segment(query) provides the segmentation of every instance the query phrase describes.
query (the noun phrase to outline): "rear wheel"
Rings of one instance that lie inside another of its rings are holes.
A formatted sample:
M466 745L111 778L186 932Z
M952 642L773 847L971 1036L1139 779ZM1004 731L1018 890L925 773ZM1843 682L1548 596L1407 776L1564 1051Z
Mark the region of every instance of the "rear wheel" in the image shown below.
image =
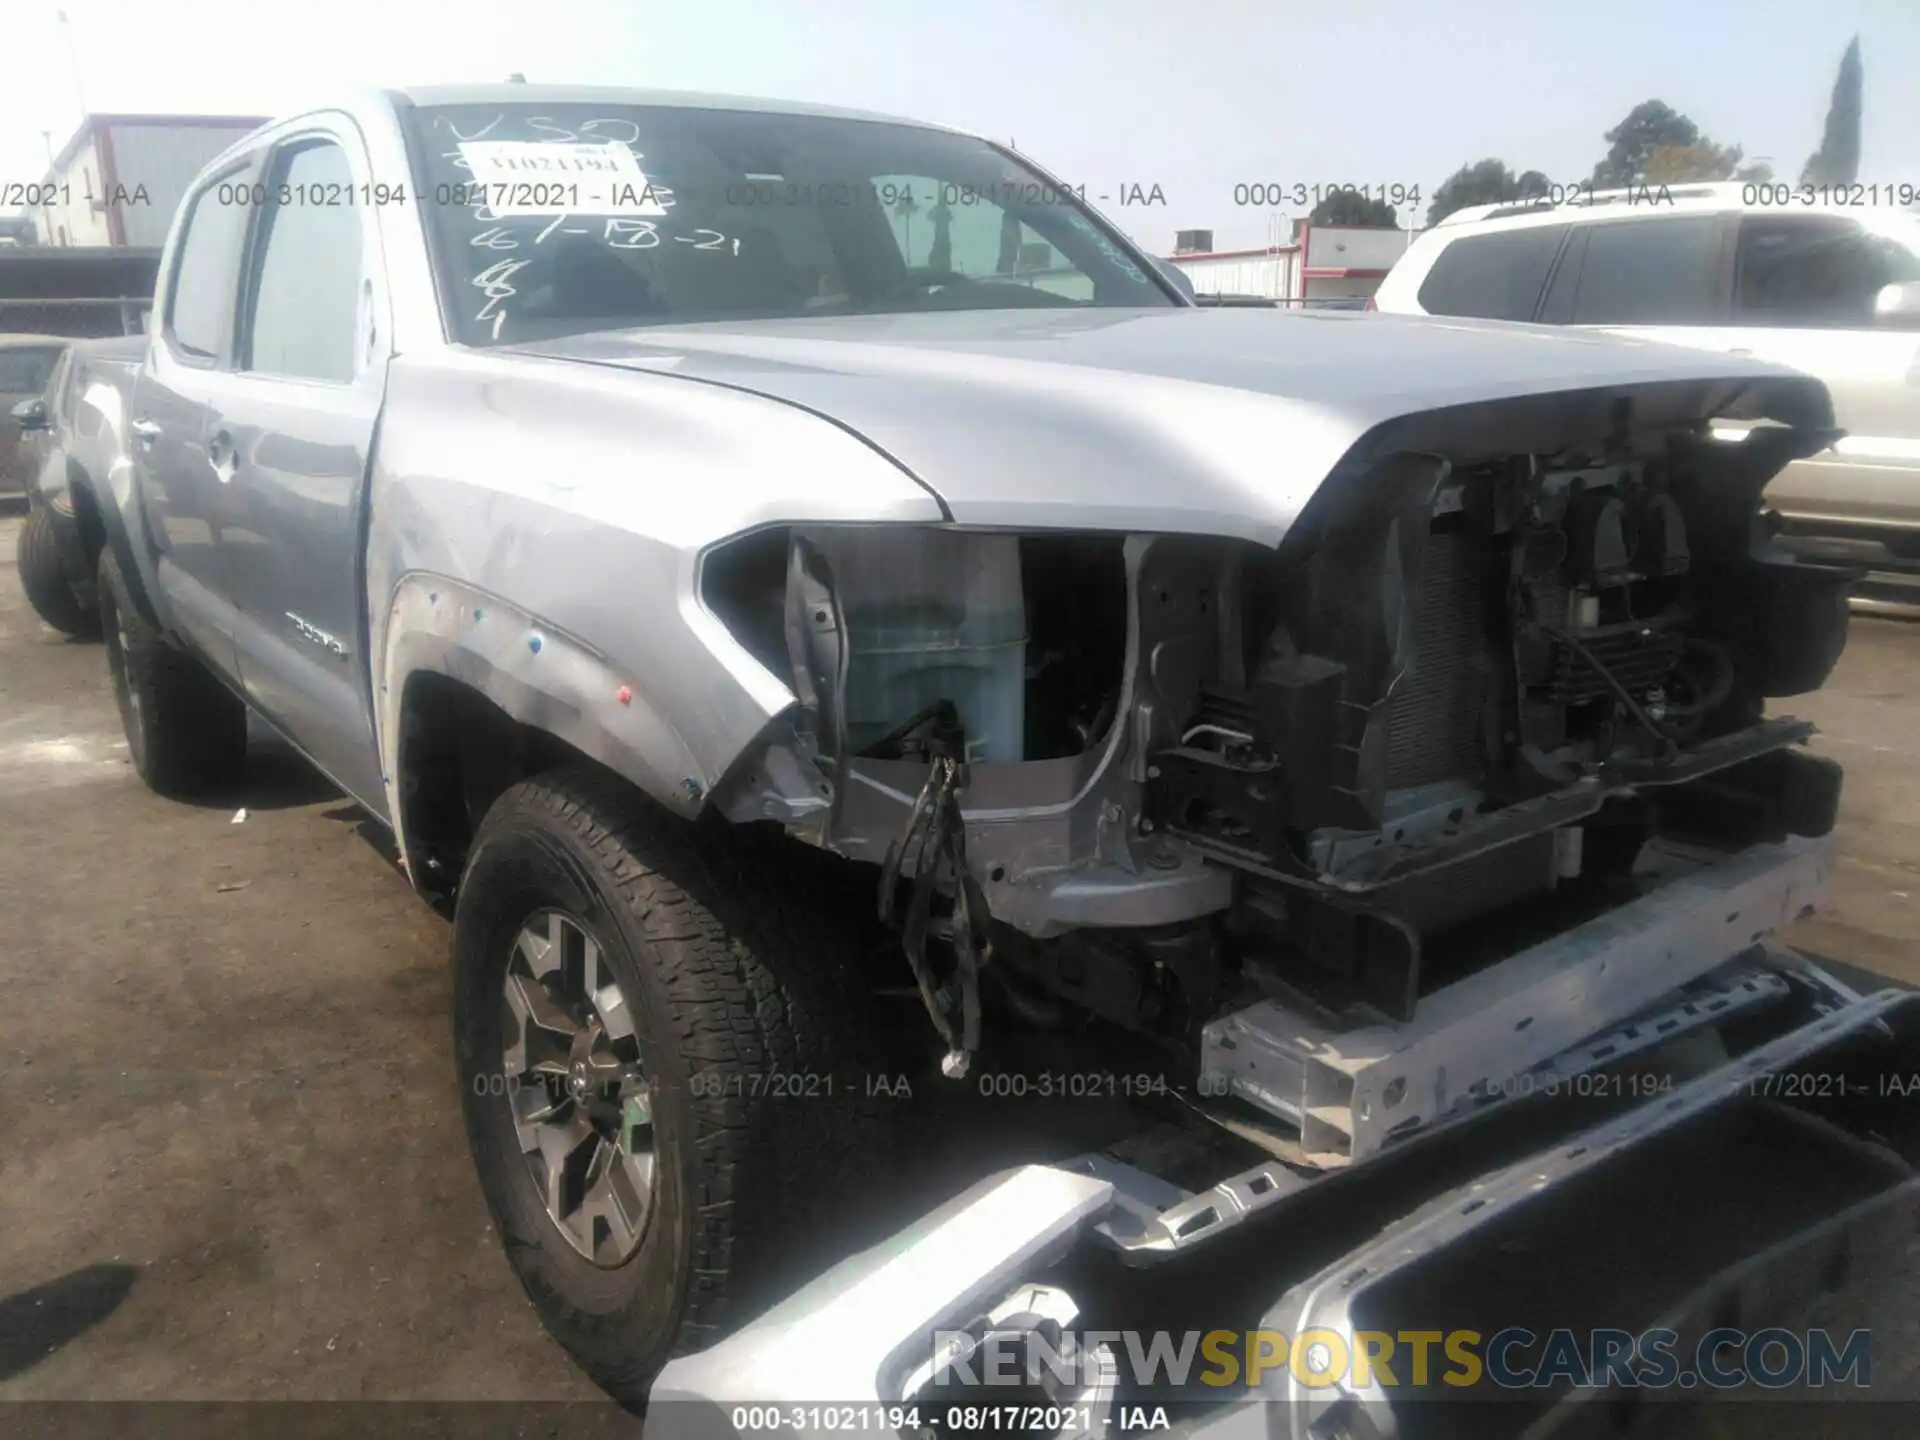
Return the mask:
M491 806L475 837L459 890L455 923L455 1041L469 1139L483 1189L510 1261L549 1330L603 1389L635 1406L667 1358L711 1341L835 1258L880 1145L879 1115L852 1063L851 1009L838 974L850 957L770 851L722 825L694 825L662 811L615 776L582 765L515 784Z
M194 657L173 646L138 612L111 546L102 555L99 573L100 622L113 684L135 770L149 787L162 794L186 797L236 780L244 769L246 754L246 707Z
M17 567L25 596L40 619L56 630L71 637L91 639L100 636L99 616L82 604L67 576L60 552L51 514L43 505L35 504L18 534L16 548Z

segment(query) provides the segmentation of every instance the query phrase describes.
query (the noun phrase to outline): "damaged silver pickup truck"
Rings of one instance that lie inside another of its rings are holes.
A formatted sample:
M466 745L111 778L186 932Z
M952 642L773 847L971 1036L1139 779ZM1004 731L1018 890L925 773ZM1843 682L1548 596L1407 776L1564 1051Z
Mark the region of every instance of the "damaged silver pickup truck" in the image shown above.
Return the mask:
M1841 777L1767 701L1819 688L1845 644L1848 575L1781 552L1759 498L1776 472L1834 439L1824 388L1771 365L1571 332L1354 314L1210 309L1054 179L1009 150L938 126L738 99L513 85L372 95L265 127L205 169L175 219L138 368L96 367L77 408L127 448L68 471L97 543L106 649L137 770L163 793L204 791L238 775L254 711L389 828L412 883L455 914L455 1038L473 1154L508 1255L553 1335L614 1395L905 1404L932 1392L931 1335L1086 1322L1052 1268L1090 1250L1131 1271L1169 1270L1260 1234L1238 1302L1283 1330L1350 1323L1378 1287L1611 1175L1615 1161L1679 1149L1700 1171L1758 1101L1730 1085L1904 1018L1902 996L1863 997L1767 940L1819 897ZM918 991L923 1056L961 1084L1004 1034L1051 1027L1143 1049L1238 1162L1193 1182L1122 1149L1009 1172L738 1328L805 1278L806 1248L878 1168L869 990ZM1843 1130L1767 1120L1781 1166L1848 1177L1819 1197L1845 1245L1912 1192L1905 1163ZM1685 1291L1802 1226L1717 1229ZM1653 1099L1620 1076L1684 1039L1693 1068ZM1303 1426L1382 1396L1349 1383L1303 1390ZM1411 1188L1391 1214L1353 1200L1365 1176ZM1329 1206L1372 1227L1334 1249L1273 1238L1340 1233ZM864 927L888 932L887 974L861 968ZM1116 1388L1070 1393L1099 1430Z

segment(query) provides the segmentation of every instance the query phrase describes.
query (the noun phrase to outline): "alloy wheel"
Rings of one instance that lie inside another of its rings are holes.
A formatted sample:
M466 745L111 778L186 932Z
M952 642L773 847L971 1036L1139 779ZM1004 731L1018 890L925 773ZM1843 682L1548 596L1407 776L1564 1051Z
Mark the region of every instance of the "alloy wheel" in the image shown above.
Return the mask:
M638 1249L653 1207L656 1173L651 1089L643 1067L630 1008L601 949L578 919L550 908L533 914L515 935L503 982L504 1089L523 1156L550 1219L574 1250L598 1266L619 1266Z

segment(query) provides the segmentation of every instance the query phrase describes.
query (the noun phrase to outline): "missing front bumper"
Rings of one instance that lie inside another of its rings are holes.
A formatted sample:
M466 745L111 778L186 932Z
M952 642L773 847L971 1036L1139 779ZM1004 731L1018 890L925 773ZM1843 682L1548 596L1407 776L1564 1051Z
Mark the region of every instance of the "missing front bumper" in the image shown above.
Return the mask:
M669 1364L654 1388L649 1435L740 1435L777 1410L781 1426L814 1433L912 1418L925 1432L955 1429L951 1388L935 1404L913 1390L939 1343L1025 1292L1075 1293L1082 1355L1101 1355L1106 1383L1051 1411L1061 1434L1120 1434L1129 1405L1166 1407L1171 1424L1195 1434L1300 1437L1549 1433L1615 1409L1588 1404L1598 1389L1489 1396L1408 1385L1298 1384L1284 1365L1257 1387L1223 1390L1217 1382L1154 1387L1128 1371L1129 1338L1193 1321L1246 1336L1256 1327L1284 1335L1437 1325L1451 1331L1516 1324L1670 1327L1691 1334L1716 1323L1753 1327L1871 1268L1885 1248L1910 1236L1920 1194L1906 1157L1920 1151L1920 1120L1890 1111L1884 1076L1920 1074L1920 995L1891 990L1861 999L1833 984L1814 1018L1654 1098L1579 1129L1551 1128L1549 1142L1473 1165L1473 1144L1418 1144L1306 1187L1238 1227L1221 1226L1179 1262L1142 1272L1100 1267L1112 1248L1098 1233L1130 1202L1096 1167L1024 1167L992 1176L881 1245L846 1262L717 1347ZM1861 1093L1784 1107L1782 1075L1851 1075ZM1126 1276L1160 1282L1185 1271L1201 1294L1180 1299L1164 1288L1128 1298ZM1326 1256L1333 1214L1365 1229L1367 1211L1385 1223ZM983 1383L968 1397L975 1406L1007 1406L1021 1395ZM1265 1305L1234 1302L1268 1276ZM1415 1183L1452 1162L1442 1190ZM1171 1209L1185 1197L1169 1188L1158 1200Z
M1832 873L1832 842L1827 839L1759 845L1713 863L1678 867L1669 883L1425 997L1406 1023L1338 1027L1269 1000L1209 1023L1202 1036L1202 1094L1236 1094L1298 1128L1303 1159L1322 1168L1349 1164L1490 1094L1607 1027L1629 1019L1670 992L1725 965L1817 904Z

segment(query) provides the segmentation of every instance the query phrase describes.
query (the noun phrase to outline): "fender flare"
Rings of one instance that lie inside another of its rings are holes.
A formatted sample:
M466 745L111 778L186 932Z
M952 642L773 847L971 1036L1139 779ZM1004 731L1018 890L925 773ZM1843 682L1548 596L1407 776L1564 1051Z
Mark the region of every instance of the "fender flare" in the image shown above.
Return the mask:
M442 575L415 570L400 577L385 608L382 650L375 671L374 706L383 785L396 845L414 876L418 875L405 830L405 701L409 683L417 674L438 674L466 685L520 724L552 735L625 777L663 806L689 819L701 812L718 777L705 774L685 740L648 699L644 678L621 674L607 657L589 644L498 596Z
M103 550L109 549L114 553L131 599L142 620L163 634L169 634L169 626L154 604L150 592L151 567L144 557L149 553L130 531L130 525L140 524L137 512L131 520L115 499L111 489L96 483L79 459L67 456L68 488L76 513L84 504L99 521L103 537ZM138 539L143 543L145 538L143 530Z
M127 397L121 384L104 377L88 381L78 403L99 412L100 428L97 437L76 436L62 428L69 492L84 492L102 526L106 545L114 551L132 600L142 619L166 636L172 633L167 617L154 600L158 580L154 562L156 551L147 532L131 450L125 441ZM75 443L95 455L92 465L74 453Z

